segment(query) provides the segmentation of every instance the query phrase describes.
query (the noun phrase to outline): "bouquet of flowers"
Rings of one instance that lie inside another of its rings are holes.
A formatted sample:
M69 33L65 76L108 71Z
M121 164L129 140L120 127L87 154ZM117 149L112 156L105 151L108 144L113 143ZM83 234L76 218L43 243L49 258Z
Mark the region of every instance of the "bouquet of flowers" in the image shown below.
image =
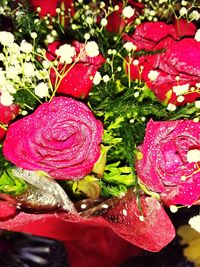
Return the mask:
M72 266L79 266L80 258L89 257L82 266L114 266L131 255L137 254L140 249L157 252L171 242L175 235L175 230L164 208L169 208L173 213L182 207L188 207L198 204L200 193L200 126L199 117L200 99L200 31L197 26L200 16L200 6L195 0L191 1L163 0L157 1L110 0L106 1L38 0L3 0L0 9L0 145L0 227L4 229L29 233L58 239L65 242ZM200 220L198 216L190 220L193 228ZM79 259L74 257L75 244ZM107 255L104 261L96 262L101 257ZM109 236L113 243L108 243Z

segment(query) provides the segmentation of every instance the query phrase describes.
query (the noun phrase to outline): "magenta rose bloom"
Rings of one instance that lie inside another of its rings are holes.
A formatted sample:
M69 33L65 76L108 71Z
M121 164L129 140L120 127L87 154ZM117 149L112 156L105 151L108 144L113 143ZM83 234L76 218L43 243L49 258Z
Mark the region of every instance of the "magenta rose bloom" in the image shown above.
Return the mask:
M169 25L162 22L147 22L138 26L132 37L125 35L124 40L133 42L137 47L137 51L146 50L147 54L131 60L130 71L131 79L142 79L152 91L153 91L160 101L177 105L181 105L190 102L192 102L199 97L199 90L198 85L200 81L199 75L200 71L200 64L199 60L200 54L200 43L196 41L193 37L195 33L196 29L195 25L182 20L181 20L174 25ZM138 59L138 64L135 64L134 59ZM148 54L149 50L152 54Z
M36 109L34 113L21 119L10 125L3 145L3 152L6 158L19 167L29 170L44 171L54 178L59 179L78 179L83 177L91 171L100 154L100 145L103 132L103 128L101 122L97 120L87 106L82 103L66 97L55 97L52 101L41 105Z
M92 57L87 56L84 48L84 44L77 41L72 42L72 46L75 50L75 54L73 58L71 64L64 64L59 61L58 70L59 73L66 73L62 79L58 77L58 76L54 70L55 69L51 69L50 75L51 81L54 87L57 87L57 92L71 96L83 99L87 97L92 88L93 84L93 79L96 73L105 61L105 60L101 54L96 56ZM49 44L46 56L47 56L48 60L52 61L57 58L56 51L64 43L57 41ZM77 59L77 61L74 65L74 63ZM60 59L58 57L58 62Z
M160 122L155 122L150 120L147 125L145 137L142 145L137 148L143 154L138 156L138 159L136 163L136 168L139 179L149 190L159 193L162 199L167 205L176 204L191 205L198 201L200 194L200 173L199 169L200 155L200 123L196 123L191 120L184 121L184 120Z

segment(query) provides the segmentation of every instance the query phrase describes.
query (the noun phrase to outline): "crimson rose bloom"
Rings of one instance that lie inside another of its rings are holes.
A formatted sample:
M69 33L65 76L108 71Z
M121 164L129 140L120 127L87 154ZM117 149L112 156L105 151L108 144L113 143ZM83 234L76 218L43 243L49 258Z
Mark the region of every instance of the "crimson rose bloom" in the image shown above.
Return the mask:
M150 190L159 193L163 201L168 205L175 204L191 205L198 201L200 194L200 173L199 169L200 155L200 123L193 122L192 120L184 121L184 120L160 122L153 122L152 120L147 123L146 133L143 144L137 148L142 154L142 159L140 155L136 163L136 168L140 181Z
M41 8L41 12L39 12L39 15L42 17L47 16L45 15L50 14L50 16L54 16L53 17L57 15L56 10L56 8L60 6L62 2L64 5L66 10L69 9L72 15L74 13L73 8L73 0L38 0L30 0L30 2L35 10L36 9L39 7Z
M9 106L5 106L1 104L0 105L0 123L4 124L8 124L18 115L19 111L19 105L15 104L13 104ZM2 140L6 132L5 130L0 127L0 140Z
M79 98L86 98L92 88L93 84L93 78L98 70L102 65L105 61L102 55L91 57L87 56L84 47L85 45L76 41L72 42L72 46L75 50L76 54L72 59L73 60L72 64L66 64L65 66L61 62L58 67L58 72L67 73L61 80L57 75L53 68L51 69L50 76L52 84L57 87L57 92ZM52 61L56 59L57 57L55 53L56 51L63 43L58 41L52 43L48 46L47 55L48 60ZM78 60L73 66L75 60Z
M123 3L118 0L113 0L113 5L118 5L119 7L119 9L113 12L107 17L108 23L106 26L106 29L110 32L117 33L121 33L127 25L131 24L136 18L139 14L143 7L143 4L136 2L132 0L128 0L127 5L134 9L134 13L132 17L128 18L123 17L122 13L123 11Z
M193 23L188 23L184 20L180 20L178 25L168 25L162 22L147 22L139 25L131 38L125 35L124 40L133 42L137 46L137 50L147 50L147 55L132 59L130 69L130 74L132 79L141 79L146 82L147 86L153 91L160 101L164 101L167 103L172 103L176 105L179 105L194 101L199 96L200 70L200 64L199 60L200 54L200 43L190 36L194 36L196 29ZM133 60L138 59L138 64Z
M100 146L103 129L101 122L97 120L87 106L82 103L66 97L55 97L52 101L41 105L36 109L34 113L21 119L10 125L6 135L6 138L3 144L3 152L6 158L12 162L17 166L29 170L37 170L44 171L54 178L61 179L75 179L82 178L90 172L100 155Z

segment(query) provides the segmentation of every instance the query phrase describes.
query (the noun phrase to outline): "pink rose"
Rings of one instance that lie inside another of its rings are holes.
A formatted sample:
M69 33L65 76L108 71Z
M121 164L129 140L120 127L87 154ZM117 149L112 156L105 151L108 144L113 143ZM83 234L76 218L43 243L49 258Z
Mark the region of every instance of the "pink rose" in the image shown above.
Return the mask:
M52 84L57 87L57 92L79 98L86 98L92 88L93 84L93 78L98 70L102 65L106 61L100 53L98 56L92 57L87 56L84 48L84 44L77 42L79 41L75 41L71 44L75 50L76 54L73 58L72 64L68 64L64 66L62 63L59 64L58 69L59 72L66 73L62 79L59 79L54 70L52 68L51 71L50 76ZM64 44L59 41L56 41L48 46L47 56L49 60L55 60L56 56L55 51L62 45ZM75 60L77 60L76 64L72 66Z
M183 121L185 120L160 122L154 122L150 120L147 125L145 137L142 145L137 148L143 154L138 157L136 164L136 168L140 181L150 190L159 193L163 201L168 205L175 204L192 205L199 200L200 192L200 173L199 169L200 153L200 123L196 123L191 120Z
M19 105L15 104L13 104L9 106L5 106L1 104L0 105L0 123L4 124L8 124L18 115L19 111ZM3 128L0 127L0 140L2 140L6 132Z
M183 20L179 20L179 27L176 25L168 25L162 22L149 22L139 25L132 37L125 36L124 40L133 42L137 47L138 51L145 49L152 53L136 58L132 59L130 70L131 79L142 79L152 91L153 91L160 101L164 101L167 103L172 103L176 105L181 105L190 102L192 102L199 97L199 88L195 85L200 82L199 73L200 75L200 64L199 60L200 54L200 43L190 36L194 36L196 29L193 23L187 23ZM135 65L134 59L138 59L138 65Z
M117 204L115 197L113 203L111 203L109 208L103 208L93 216L81 217L80 215L58 212L47 214L28 214L21 211L14 219L3 222L0 222L0 228L14 231L27 232L32 234L54 238L65 242L66 246L69 250L70 257L76 266L80 266L80 258L88 259L83 262L82 266L87 267L117 266L121 259L127 257L131 250L130 244L140 247L146 250L155 252L160 250L170 242L174 238L175 234L174 228L169 218L160 204L155 198L143 196L140 197L141 203L141 209L140 211L134 194L130 191L126 196L119 199ZM118 249L120 245L122 249L126 246L128 250L121 253ZM102 238L104 233L112 239ZM102 255L103 261L101 264L98 255ZM116 248L112 241L114 238L117 243ZM72 254L78 257L71 257ZM136 249L133 246L132 251ZM97 254L97 248L100 248ZM93 257L93 251L96 257ZM127 245L125 241L129 242Z
M123 11L123 3L117 0L113 0L113 5L118 5L119 7L119 9L113 12L107 17L108 21L108 25L107 23L106 28L109 32L117 33L121 33L127 25L131 24L136 18L139 14L143 7L143 4L136 2L132 0L128 0L127 6L129 6L134 9L134 15L129 18L128 18L123 17L122 13Z
M66 97L56 97L50 102L44 103L37 108L34 113L19 120L9 126L3 146L3 152L6 158L19 167L29 170L37 170L44 171L54 178L61 179L78 179L83 177L91 171L100 154L100 146L103 129L101 122L97 120L87 106L82 103Z
M30 0L31 5L32 5L35 10L39 7L41 8L41 12L40 10L39 14L42 18L48 14L53 17L57 15L56 10L56 8L60 6L62 2L64 4L66 11L68 8L72 15L74 13L73 8L73 0L38 0Z

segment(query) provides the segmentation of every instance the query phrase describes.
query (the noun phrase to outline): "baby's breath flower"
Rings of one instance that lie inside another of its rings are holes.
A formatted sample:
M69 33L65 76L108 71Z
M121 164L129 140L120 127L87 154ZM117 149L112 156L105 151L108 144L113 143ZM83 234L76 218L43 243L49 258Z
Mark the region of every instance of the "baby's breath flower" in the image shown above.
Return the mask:
M6 72L1 69L3 68L0 68L0 84L1 88L6 82L5 73Z
M189 84L183 84L185 85L180 85L174 86L172 87L173 91L177 96L182 95L188 92L189 88Z
M200 107L200 100L196 100L198 101L195 101L195 107L199 109Z
M25 62L24 65L24 75L27 77L33 77L34 75L35 67L34 69L34 64L33 64L29 62L30 63Z
M99 74L101 73L97 71L93 79L93 84L98 85L100 82L102 78L101 74Z
M195 122L199 122L199 118L197 117L192 120Z
M36 39L37 37L37 33L35 32L31 32L31 34L30 34L33 39Z
M182 0L181 3L182 6L187 6L188 2L189 1Z
M25 116L29 113L25 110L24 110L20 113L24 116Z
M76 24L72 24L71 26L72 30L76 30L78 27Z
M197 22L200 18L200 14L197 10L193 10L189 15L189 16L191 20L196 20Z
M9 106L13 104L13 100L14 100L13 96L7 91L3 91L5 90L1 91L0 99L0 103L5 106Z
M71 64L72 62L73 57L76 55L76 51L75 51L74 47L68 44L63 44L65 45L61 45L58 50L57 48L56 52L56 55L60 57L60 61L63 63Z
M47 83L42 82L40 83L36 86L34 92L36 93L34 94L40 97L40 98L47 97L49 92L49 89Z
M104 2L100 2L100 8L104 8L105 7L105 3Z
M3 53L0 53L0 61L4 61L5 59L5 57Z
M119 5L115 5L114 7L115 11L118 11L119 9Z
M174 205L172 205L168 208L170 208L170 210L172 213L176 213L178 211L178 207Z
M194 39L198 42L200 42L200 30L199 28L196 32Z
M58 15L61 11L61 9L60 8L56 8L56 12Z
M108 21L106 18L103 18L101 21L101 26L105 27L107 25Z
M135 11L131 6L127 6L123 9L122 13L125 18L130 18L134 15Z
M49 76L48 70L44 69L40 70L36 70L35 73L35 77L39 80L43 80L48 78Z
M192 228L198 232L200 233L200 215L197 215L195 216L191 218L190 218L189 222L188 222L191 227Z
M176 110L176 106L174 105L175 104L169 103L167 107L167 110L171 111L175 111Z
M93 24L94 21L93 18L88 16L86 19L86 23L90 25Z
M159 74L159 72L154 70L150 70L148 74L148 78L152 81L156 80Z
M128 52L133 51L135 51L137 48L138 47L131 42L126 42L123 46Z
M84 38L85 40L89 40L90 39L90 35L91 34L88 33L84 34Z
M7 46L10 47L14 42L14 35L12 33L5 31L0 31L0 42L3 46Z
M184 101L185 97L181 95L177 97L177 102L181 103L182 102Z
M36 10L37 10L38 13L42 12L41 11L41 7L39 5Z
M52 30L51 33L52 36L55 37L58 35L58 34L56 30Z
M35 19L34 22L34 24L37 24L41 21L39 19Z
M186 157L187 157L187 161L190 163L195 162L200 162L200 150L196 149L192 149L188 151Z
M139 62L136 58L135 60L132 61L134 62L132 62L134 66L136 66L140 63Z
M1 89L2 91L6 91L10 93L11 94L15 94L16 92L16 90L11 83L7 82L6 83Z
M180 16L185 16L183 15L187 14L187 9L184 7L182 7L179 11Z
M91 41L87 43L85 47L86 54L90 57L95 57L99 55L99 48L96 42L95 41Z
M141 19L140 18L136 18L135 20L135 24L138 25L141 23Z
M33 47L32 44L28 43L26 40L22 40L21 44L20 45L20 50L25 53L31 53L33 51Z
M105 83L107 83L109 81L110 77L108 75L104 75L103 78L102 78Z
M17 67L13 66L9 66L6 70L6 78L9 79L14 79L12 78L16 79L16 76L21 73L21 67L18 65L15 66Z
M43 67L46 69L48 69L50 66L50 64L48 60L44 60L42 63Z
M134 93L134 96L135 98L139 97L139 92L138 91Z
M49 33L46 37L45 41L48 45L48 43L52 43L54 41L54 37L50 34Z

